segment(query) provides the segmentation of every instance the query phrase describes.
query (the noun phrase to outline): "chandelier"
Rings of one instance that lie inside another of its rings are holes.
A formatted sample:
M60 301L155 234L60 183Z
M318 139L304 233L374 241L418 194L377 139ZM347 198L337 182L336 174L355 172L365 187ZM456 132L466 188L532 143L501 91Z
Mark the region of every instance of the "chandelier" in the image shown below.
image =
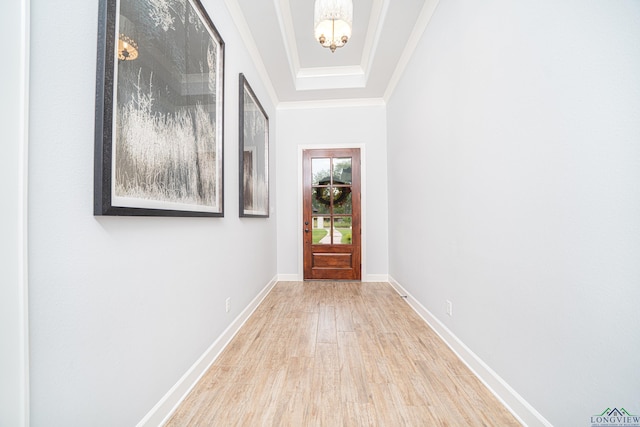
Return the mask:
M128 60L135 60L138 56L138 46L135 40L125 34L121 33L118 40L118 58L125 61Z
M353 8L352 0L315 0L314 23L315 37L323 47L329 48L333 53L338 48L343 47L348 41L351 36Z
M135 60L138 56L138 44L135 39L136 32L134 24L126 17L120 14L119 19L119 25L118 44L117 51L118 59L125 61Z

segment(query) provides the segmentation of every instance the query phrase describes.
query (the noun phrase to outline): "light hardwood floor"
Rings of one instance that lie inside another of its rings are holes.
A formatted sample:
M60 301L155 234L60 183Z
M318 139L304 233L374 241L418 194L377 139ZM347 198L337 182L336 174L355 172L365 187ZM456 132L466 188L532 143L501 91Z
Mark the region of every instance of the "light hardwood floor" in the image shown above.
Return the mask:
M383 283L304 282L279 282L168 421L169 426L520 426L516 420L389 285Z

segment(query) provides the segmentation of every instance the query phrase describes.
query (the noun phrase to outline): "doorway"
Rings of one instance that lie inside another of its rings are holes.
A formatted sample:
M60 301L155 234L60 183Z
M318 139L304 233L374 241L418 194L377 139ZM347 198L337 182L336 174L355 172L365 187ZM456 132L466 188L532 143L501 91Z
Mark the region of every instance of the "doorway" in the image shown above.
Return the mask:
M361 177L360 148L344 148L342 149L308 149L303 151L303 274L304 280L361 280Z

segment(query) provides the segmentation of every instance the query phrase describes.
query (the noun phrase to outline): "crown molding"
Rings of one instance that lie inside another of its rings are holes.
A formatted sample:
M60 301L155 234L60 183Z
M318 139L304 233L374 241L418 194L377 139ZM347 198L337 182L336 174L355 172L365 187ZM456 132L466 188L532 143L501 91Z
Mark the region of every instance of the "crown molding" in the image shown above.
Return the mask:
M392 95L401 77L416 49L418 44L432 17L438 5L440 0L426 0L407 42L396 67L392 75L384 95L383 97L386 103L388 102Z
M368 81L369 76L375 55L377 51L378 44L382 34L382 30L387 14L390 3L390 0L374 0L369 23L365 40L365 44L363 48L363 53L361 61L361 67L365 72L365 82Z
M275 11L279 24L287 58L291 72L291 77L295 81L300 69L300 63L295 33L289 0L274 0Z
M274 107L279 104L279 100L263 61L254 39L240 7L236 0L223 0L239 33L263 83Z
M366 77L363 69L359 66L343 66L341 67L330 67L308 68L301 69L296 77L296 89L301 91L308 90L339 89L354 88L363 88L366 84Z
M294 25L289 0L274 0L275 11L281 30L285 51L295 88L300 91L311 90L361 88L366 86L377 47L382 34L382 30L390 0L373 0L373 2L361 58L360 65L337 67L302 67L300 63Z
M354 66L346 66L326 67L308 68L304 68L298 71L297 77L302 79L315 77L318 78L332 77L349 76L364 76L364 72L361 66L356 65Z
M280 28L286 55L294 85L297 91L361 88L366 87L379 43L382 38L382 30L392 0L373 0L360 65L333 67L301 67L292 16L290 0L273 0L276 14ZM439 3L439 0L425 0L415 24L388 83L381 101L377 101L372 104L368 98L355 102L351 100L330 100L294 102L280 102L249 27L237 0L223 0L265 86L273 105L279 109L298 108L323 108L328 105L346 106L363 105L385 105L391 97L419 43Z
M307 109L332 108L372 107L386 106L386 103L383 98L354 98L350 99L315 100L309 101L280 102L276 110Z

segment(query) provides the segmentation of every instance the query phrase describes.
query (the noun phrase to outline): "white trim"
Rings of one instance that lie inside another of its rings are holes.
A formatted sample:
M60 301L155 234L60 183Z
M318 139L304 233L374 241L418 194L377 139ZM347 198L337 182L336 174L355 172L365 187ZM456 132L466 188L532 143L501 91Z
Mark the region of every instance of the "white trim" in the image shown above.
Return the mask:
M388 83L384 96L384 100L388 102L394 91L412 56L439 3L439 0L426 0L412 31L406 43L397 65Z
M298 253L298 267L301 277L303 277L304 266L303 257L303 214L302 210L303 202L303 151L307 149L333 149L356 148L360 150L361 170L361 174L360 178L361 184L361 277L367 277L366 248L366 237L367 233L366 224L366 147L364 143L339 143L337 144L312 144L298 145L298 187L297 211L298 225L297 229Z
M389 282L389 276L386 274L368 274L365 276L363 276L362 282Z
M23 382L23 391L22 411L24 418L24 426L28 427L30 423L30 356L29 317L29 278L28 237L28 211L29 135L30 63L30 42L31 20L30 15L31 9L30 0L22 0L21 17L23 30L21 40L21 61L23 69L20 85L21 89L21 110L22 146L20 174L21 201L20 224L22 233L20 253L20 264L21 275L20 280L22 304L22 338L23 364L22 368Z
M297 76L299 78L326 77L349 76L364 76L364 72L361 66L341 66L325 67L305 68L298 71ZM329 85L326 87L333 87Z
M304 101L284 102L280 102L277 107L278 110L305 109L330 108L340 108L363 107L386 106L386 102L381 98L354 98L352 99L342 99L322 100Z
M303 281L303 276L299 274L279 274L278 277L278 281L285 282L294 282Z
M382 35L382 31L384 27L384 22L387 16L390 3L390 0L374 0L372 7L369 24L365 38L365 44L363 48L363 54L361 60L361 67L364 71L365 78L365 82L368 82L375 55L377 52L378 45Z
M266 89L274 107L278 105L279 100L263 61L254 39L241 9L237 1L238 0L224 0L228 10L242 39L249 54Z
M295 80L300 68L300 64L292 16L290 7L289 0L274 0L274 5L277 18L280 25L281 33L290 70L292 80Z
M400 295L404 296L407 302L420 317L431 327L459 358L496 397L524 426L542 426L549 427L553 425L546 419L470 349L437 318L399 284L393 277L389 276L389 282Z
M165 395L137 425L137 427L157 426L164 425L193 388L203 376L264 299L270 292L277 282L277 276L271 279L271 280L205 352Z
M382 282L386 283L389 282L389 276L386 274L369 274L367 275L363 275L362 282L367 283ZM278 282L299 282L304 280L302 274L278 274Z
M287 60L295 88L300 91L342 88L358 88L365 87L368 80L373 61L382 32L390 0L373 0L372 6L359 65L336 67L301 67L300 59L291 9L290 0L273 0L276 16L279 23Z
M300 91L311 90L334 89L359 88L365 88L367 79L363 70L360 66L337 66L335 67L328 67L306 68L299 70L296 76L295 84L296 90Z
M2 123L7 146L0 163L3 186L0 193L7 206L0 213L0 255L0 341L3 347L0 351L0 424L24 427L29 427L29 363L28 272L28 162L29 132L30 8L30 0L19 0L3 8L0 17L0 33L3 39L14 39L16 43L9 44L5 52L7 63L0 72L0 93L4 94L0 102L0 109L7 112ZM4 230L11 231L4 235Z

